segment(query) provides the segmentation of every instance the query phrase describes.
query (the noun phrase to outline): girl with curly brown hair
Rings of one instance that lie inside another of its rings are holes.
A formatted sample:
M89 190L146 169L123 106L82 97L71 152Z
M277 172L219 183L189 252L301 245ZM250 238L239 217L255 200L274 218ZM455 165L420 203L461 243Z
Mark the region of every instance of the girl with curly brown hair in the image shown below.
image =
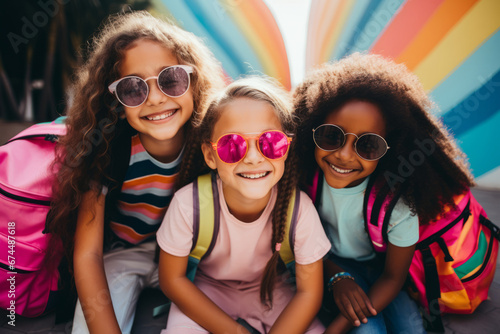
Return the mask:
M249 328L234 320L242 319L259 333L323 333L324 328L315 316L321 304L322 292L322 257L331 249L311 200L304 193L296 192L301 204L296 204L297 216L294 238L288 239L294 250L297 288L285 280L285 272L277 271L281 262L279 252L285 237L285 226L290 199L296 190L296 168L289 147L295 128L295 123L288 94L274 82L257 77L239 80L229 85L210 105L199 130L204 161L191 161L192 168L199 169L204 163L217 172L216 184L220 209L215 213L220 219L216 242L210 254L201 260L193 283L185 275L193 240L193 226L194 204L192 183L176 192L156 237L161 248L159 267L161 289L172 301L166 333L246 333Z
M157 265L154 260L155 248L155 234L172 197L179 168L185 151L185 143L191 140L193 125L200 120L206 107L211 89L222 87L222 70L208 48L194 35L144 12L136 12L112 17L93 41L88 61L79 72L74 91L75 95L67 120L68 134L62 138L59 153L60 169L55 199L49 217L49 230L62 238L69 261L73 260L74 277L79 299L73 323L73 333L130 333L134 317L136 304L140 291L147 286L158 286Z
M376 55L364 55L357 53L337 62L325 65L310 75L295 90L295 108L302 121L297 133L297 154L302 164L300 180L303 186L309 186L317 179L316 205L333 247L325 263L325 276L327 283L326 306L330 298L332 308L339 310L330 315L327 333L345 332L351 329L357 333L382 333L389 332L424 333L422 320L416 305L402 289L419 236L419 224L427 224L447 207L454 204L453 196L465 192L473 183L464 156L440 122L430 113L432 105L417 77L408 71L404 65L400 65ZM388 230L388 245L384 260L376 256L369 236L364 229L363 194L376 183L388 191L376 195L383 199L388 192L400 197L390 218Z

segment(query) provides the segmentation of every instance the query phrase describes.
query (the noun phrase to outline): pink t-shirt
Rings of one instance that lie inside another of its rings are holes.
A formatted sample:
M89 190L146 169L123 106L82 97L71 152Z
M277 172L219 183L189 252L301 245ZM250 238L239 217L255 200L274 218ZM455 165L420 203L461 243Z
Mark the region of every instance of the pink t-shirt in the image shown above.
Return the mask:
M199 263L197 274L197 279L204 279L238 289L244 289L259 286L266 265L272 254L270 243L272 235L272 219L271 215L276 199L276 185L272 190L270 201L262 214L256 221L248 223L236 219L229 211L223 195L222 184L219 178L217 184L219 189L221 213L220 218L220 227L216 243L211 253ZM192 183L175 193L161 226L157 233L157 240L162 250L172 255L181 257L188 256L192 247L193 231L193 208ZM300 205L295 235L294 253L296 263L304 265L313 263L321 259L330 249L331 245L324 231L313 203L305 193L300 192Z

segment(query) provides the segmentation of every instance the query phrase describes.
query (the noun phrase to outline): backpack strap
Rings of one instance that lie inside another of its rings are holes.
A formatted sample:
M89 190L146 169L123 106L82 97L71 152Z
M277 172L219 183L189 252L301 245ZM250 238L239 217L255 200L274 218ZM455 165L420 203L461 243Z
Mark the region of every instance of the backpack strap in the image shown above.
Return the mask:
M295 234L296 226L297 222L298 210L300 206L300 193L296 188L291 197L288 208L287 214L287 218L285 230L285 237L281 245L281 248L279 252L280 257L290 272L294 273L294 269L295 264L293 247L295 240Z
M306 192L312 200L317 209L320 202L320 200L323 183L323 175L322 171L319 167L314 173L314 175L310 183L306 185L305 190Z
M193 282L198 265L202 258L208 256L211 252L216 242L218 234L220 222L220 205L216 177L215 173L210 173L198 177L193 184L193 245L188 260L188 266L186 272L188 278Z
M383 184L380 182L375 182L376 178L372 177L370 179L366 189L363 204L363 212L365 225L365 229L369 235L373 247L376 252L386 252L388 240L387 235L388 223L389 223L392 211L399 198L396 196L391 196L388 186Z
M432 313L426 328L427 331L438 332L444 332L444 329L438 303L438 298L441 298L439 277L435 259L428 245L427 247L420 249L424 267L425 283L426 297L429 310L439 310Z

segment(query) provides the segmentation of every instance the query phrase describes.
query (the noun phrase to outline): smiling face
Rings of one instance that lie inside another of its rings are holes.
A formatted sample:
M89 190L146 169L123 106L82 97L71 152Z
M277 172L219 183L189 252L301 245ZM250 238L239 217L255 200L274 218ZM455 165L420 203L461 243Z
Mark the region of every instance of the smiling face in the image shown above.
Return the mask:
M374 161L368 161L361 158L356 154L354 146L356 139L354 135L348 134L344 145L336 151L330 152L315 147L315 158L317 163L324 173L326 181L331 187L339 189L342 188L353 187L362 183L364 179L374 172L378 164L378 160ZM365 133L374 133L384 137L386 133L385 125L385 121L379 108L372 103L360 101L350 101L343 105L339 110L331 112L325 119L324 124L333 124L342 128L345 133L353 133L359 136Z
M228 164L220 160L216 152L209 143L204 143L202 147L206 163L211 169L216 169L222 181L224 196L230 210L234 212L263 210L268 203L272 187L277 184L283 175L286 157L275 160L268 160L259 151L256 139L248 139L249 146L246 156L236 164ZM248 98L236 98L222 107L220 116L214 127L210 141L215 142L224 134L233 133L242 134L245 138L254 137L267 130L283 130L280 121L273 108L269 103Z
M125 115L130 125L138 132L144 146L148 151L148 146L169 144L168 141L179 142L179 138L183 139L183 126L190 118L193 112L193 98L191 86L183 96L175 98L167 96L159 89L156 79L151 79L146 82L149 86L149 94L147 99L142 105L133 108L125 107ZM119 70L122 77L134 75L145 79L152 76L157 76L164 68L180 64L172 52L157 42L146 40L138 40L131 48L126 51Z

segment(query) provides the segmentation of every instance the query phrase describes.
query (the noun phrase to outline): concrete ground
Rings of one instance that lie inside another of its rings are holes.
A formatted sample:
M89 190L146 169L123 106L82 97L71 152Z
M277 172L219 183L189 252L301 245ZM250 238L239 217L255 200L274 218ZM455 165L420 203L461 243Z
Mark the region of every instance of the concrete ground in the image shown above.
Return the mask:
M474 314L468 315L445 315L443 319L446 334L463 334L476 333L487 334L500 333L500 256L497 260L497 266L494 280L489 290L489 298L478 307ZM161 291L153 289L147 289L142 294L138 303L137 311L132 333L143 334L157 334L166 326L167 314L156 318L152 317L153 308L168 301ZM16 316L15 327L9 325L6 311L0 309L0 333L5 334L33 333L46 334L62 334L71 333L71 322L56 324L54 313L34 319L30 319ZM491 221L500 227L500 190L491 190L474 188L472 192L479 203L483 206ZM24 128L27 125L11 124L0 121L0 145Z

